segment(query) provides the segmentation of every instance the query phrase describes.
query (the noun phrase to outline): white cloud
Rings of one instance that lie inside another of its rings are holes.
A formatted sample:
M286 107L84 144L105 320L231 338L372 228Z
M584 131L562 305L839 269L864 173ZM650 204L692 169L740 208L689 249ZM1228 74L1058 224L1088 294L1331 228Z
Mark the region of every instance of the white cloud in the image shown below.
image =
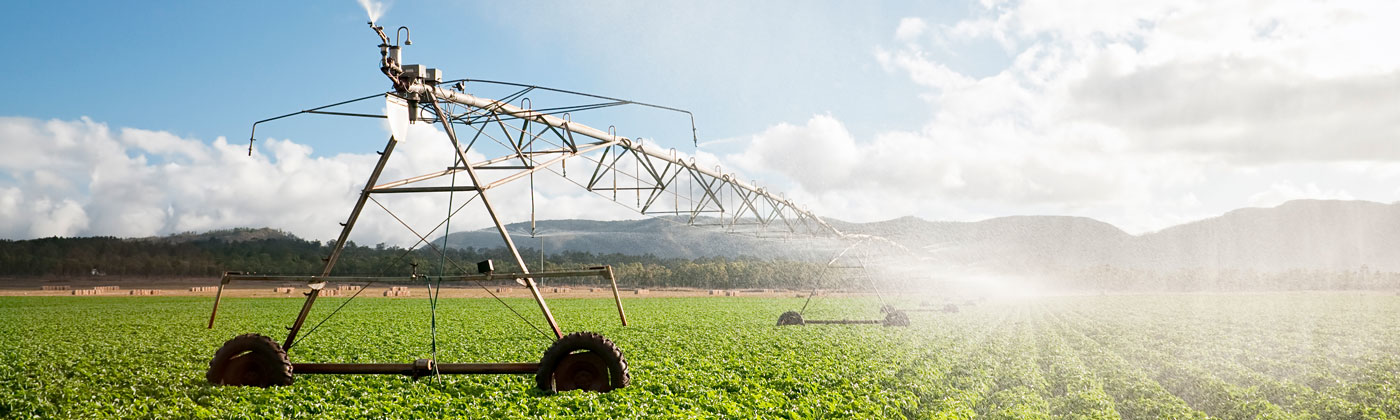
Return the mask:
M17 188L2 188L0 192L0 228L7 232L17 232L24 237L42 237L66 235L86 228L89 220L82 207L72 200L61 200L56 202L50 198L26 199L24 192Z
M901 19L895 31L895 38L904 41L913 41L923 34L927 27L927 23L922 19L915 17L907 17Z
M818 114L801 127L783 123L749 138L748 149L729 157L744 169L789 179L797 194L819 201L826 214L860 220L887 218L912 213L935 219L964 219L1007 214L1073 214L1100 218L1139 233L1237 208L1297 198L1354 198L1394 202L1400 129L1400 56L1374 49L1380 39L1400 39L1395 2L1164 2L1031 1L1008 5L987 3L985 12L954 24L931 26L918 17L903 19L893 33L894 47L876 46L873 57L884 69L930 89L921 94L932 110L922 128L881 132L864 139L853 138L836 117ZM982 77L961 73L957 49L981 39L999 42L1013 58L1005 68Z
M25 118L0 118L0 147L15 152L0 156L0 174L16 181L13 186L0 186L0 237L101 236L136 237L236 227L274 227L313 240L334 239L378 157L373 153L316 157L310 147L287 140L261 140L252 158L246 155L246 147L220 138L208 143L163 132L129 128L110 130L106 125L86 119L75 121L42 121ZM415 124L412 140L398 144L380 182L441 170L451 163L451 149L440 130ZM580 218L615 219L631 214L617 206L599 205L602 200L550 176L540 176L537 183L541 218ZM447 195L382 195L377 199L421 234L438 237L430 232L447 214ZM372 203L367 206L351 238L357 242L411 245L417 237ZM507 222L529 219L529 186L517 182L492 191L493 203ZM487 227L490 223L478 201L467 207L453 221L453 231ZM455 202L462 203L468 195L458 194Z
M945 90L964 88L974 83L973 79L950 69L943 64L925 59L923 52L906 49L896 52L891 52L880 49L876 53L876 57L882 66L888 70L898 70L908 72L912 80L924 86Z
M120 139L122 143L132 148L142 150L151 155L158 156L174 161L202 161L210 158L207 146L201 143L188 141L168 132L153 131L130 128L123 128L120 132Z
M858 176L865 168L858 167L865 152L860 150L855 140L840 122L829 116L815 116L804 125L779 124L756 136L751 146L743 155L733 156L721 160L737 165L744 173L754 176L770 171L790 176L806 189L814 191L855 187L860 181ZM772 156L784 156L784 159L766 159Z

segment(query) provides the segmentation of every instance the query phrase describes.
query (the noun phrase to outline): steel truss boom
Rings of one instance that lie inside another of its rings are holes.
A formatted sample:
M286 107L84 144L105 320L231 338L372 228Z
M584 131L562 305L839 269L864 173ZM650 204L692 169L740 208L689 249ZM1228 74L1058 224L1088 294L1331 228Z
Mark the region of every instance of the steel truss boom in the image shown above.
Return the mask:
M508 154L473 163L468 167L456 167L374 186L373 192L428 191L421 189L403 190L404 186L466 171L485 170L509 170L514 172L473 187L485 191L545 170L557 173L589 190L624 204L645 215L685 216L689 224L716 224L732 231L843 237L842 232L828 224L818 216L787 199L729 174L703 167L678 155L674 149L662 150L643 142L579 123L551 113L519 107L500 100L485 98L417 80L395 93L413 99L456 104L466 107L466 112L440 117L476 129L478 138L482 133L506 147ZM567 161L577 158L589 161L586 179L567 175ZM423 122L441 123L428 117Z

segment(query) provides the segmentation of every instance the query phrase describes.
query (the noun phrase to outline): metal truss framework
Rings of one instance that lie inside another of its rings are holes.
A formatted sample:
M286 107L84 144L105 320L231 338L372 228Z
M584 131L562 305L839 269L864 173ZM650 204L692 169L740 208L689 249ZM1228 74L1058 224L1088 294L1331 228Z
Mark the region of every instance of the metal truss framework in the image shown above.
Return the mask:
M734 174L698 166L693 158L685 159L674 149L661 150L642 141L616 135L614 130L605 131L571 121L568 114L557 115L551 111L522 108L500 100L483 98L435 84L415 83L399 94L418 99L418 112L431 112L422 122L468 128L474 133L462 150L482 150L474 146L486 138L509 150L505 154L471 163L469 167L460 166L373 186L371 193L464 191L486 191L530 176L538 171L548 171L645 215L658 216L682 216L687 223L695 225L717 225L732 232L766 235L840 236L841 232L824 222L821 218L781 196L740 180ZM409 185L468 171L509 171L505 175L484 183L459 187L413 187ZM584 170L568 171L569 161ZM448 135L456 141L460 136L448 128Z
M381 71L390 79L395 89L382 95L387 101L388 116L331 111L333 107L382 96L377 94L279 116L254 123L254 131L257 124L304 113L359 117L388 118L393 132L336 241L320 275L299 277L312 287L281 348L291 348L325 282L337 279L331 274L355 224L368 202L389 210L372 195L419 193L472 193L470 201L480 201L521 271L513 278L529 289L556 338L564 337L527 266L491 201L488 192L508 183L529 179L533 190L535 172L546 171L645 215L681 219L691 225L717 225L729 232L769 236L797 235L842 238L847 236L807 210L781 196L717 169L704 168L672 149L662 150L633 138L618 136L612 127L605 131L572 121L570 113L621 105L638 105L688 113L682 110L612 98L527 85L468 79L441 82L436 69L402 65L398 43L391 43L380 27L373 27L381 39ZM379 180L397 145L407 137L407 127L415 122L440 128L451 144L451 165L444 169L385 183ZM598 103L534 109L524 95L535 90L606 100ZM466 84L475 82L517 87L521 89L501 99L490 99L466 93ZM230 274L223 280L259 280L256 275ZM413 231L423 244L438 230L423 233ZM471 152L487 157L483 159L469 159ZM458 174L466 174L467 181L459 184ZM578 169L569 172L570 160ZM459 128L470 137L458 135ZM444 176L452 182L443 186ZM535 275L549 278L549 272ZM521 107L510 104L518 99Z

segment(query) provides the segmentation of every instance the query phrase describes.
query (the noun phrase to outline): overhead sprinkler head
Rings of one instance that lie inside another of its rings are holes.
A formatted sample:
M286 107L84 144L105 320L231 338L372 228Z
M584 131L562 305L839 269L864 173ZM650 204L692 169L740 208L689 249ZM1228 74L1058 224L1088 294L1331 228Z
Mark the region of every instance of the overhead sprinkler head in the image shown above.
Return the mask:
M391 44L387 35L384 31L382 26L376 26L372 20L368 23L382 41L378 46L381 54L381 71L393 81L398 88L398 76L402 71L401 66L402 62L400 48L396 43Z
M381 47L386 47L390 44L387 36L384 32L382 26L375 26L373 20L367 23L376 33L380 37L382 41Z
M411 38L411 31L405 26L400 26L396 31L394 43L390 42L382 26L376 26L373 21L367 22L381 39L381 44L379 45L386 69L402 65L401 52L401 46L408 45L412 45Z

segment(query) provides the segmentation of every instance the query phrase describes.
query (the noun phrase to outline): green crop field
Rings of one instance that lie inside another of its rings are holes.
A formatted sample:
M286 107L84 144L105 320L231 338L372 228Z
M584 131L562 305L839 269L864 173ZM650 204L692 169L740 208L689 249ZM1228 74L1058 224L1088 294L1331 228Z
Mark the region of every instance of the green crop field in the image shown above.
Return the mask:
M632 326L620 327L608 299L551 300L564 329L599 331L620 345L630 364L633 385L604 395L575 391L549 396L535 390L532 375L455 376L414 380L398 376L298 376L294 385L267 389L212 386L204 378L210 356L226 340L243 332L260 332L281 339L302 301L294 299L226 299L216 329L205 330L209 298L0 297L0 418L262 418L285 417L384 418L934 418L1062 418L1107 419L1212 418L1346 419L1400 418L1400 296L1290 293L1286 295L1060 297L978 304L954 313L911 312L912 326L846 325L773 326L779 312L800 306L801 299L725 298L654 298L626 300ZM406 362L429 356L429 313L426 299L359 299L291 350L293 362ZM443 299L438 307L438 359L447 362L535 362L550 342L493 300ZM878 314L874 300L828 298L807 313L808 318L873 318ZM344 299L325 298L309 318L316 322ZM533 322L541 323L531 301L509 301Z

